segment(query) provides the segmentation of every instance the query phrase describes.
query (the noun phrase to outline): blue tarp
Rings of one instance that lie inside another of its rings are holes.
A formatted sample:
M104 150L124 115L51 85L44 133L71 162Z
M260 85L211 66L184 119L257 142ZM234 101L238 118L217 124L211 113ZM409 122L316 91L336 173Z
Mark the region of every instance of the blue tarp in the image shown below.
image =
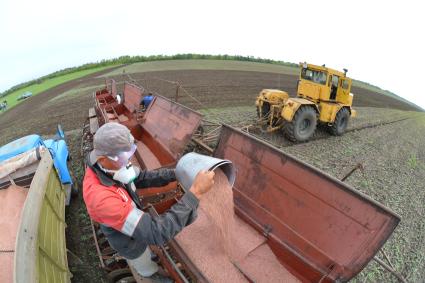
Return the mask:
M30 136L23 137L10 143L0 147L0 162L1 162L39 146L43 145L48 148L51 154L52 158L54 162L54 166L58 173L62 184L72 184L72 180L67 165L68 156L69 154L65 140L61 139L51 139L43 141L39 135L28 135Z
M30 135L18 139L12 142L1 147L0 148L0 162L1 162L15 156L32 149L32 148L37 147L43 144L43 142L40 136L38 135Z
M69 171L67 167L67 161L69 153L67 147L67 146L64 140L54 140L50 139L44 141L45 146L50 150L54 163L55 168L58 170L59 175L60 179L63 184L72 184L72 180Z

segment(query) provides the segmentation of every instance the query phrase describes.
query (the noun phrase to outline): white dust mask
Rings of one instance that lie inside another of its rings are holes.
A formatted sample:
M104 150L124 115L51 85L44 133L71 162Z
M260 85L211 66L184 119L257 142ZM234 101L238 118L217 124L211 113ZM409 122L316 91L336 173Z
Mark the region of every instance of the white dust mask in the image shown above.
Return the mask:
M112 178L115 180L120 182L124 184L128 184L132 182L137 178L137 174L132 164L130 163L125 166L122 167L118 170L111 170L103 168L99 163L98 165L104 172L112 174Z
M120 182L124 184L128 184L134 181L137 177L136 171L135 170L131 163L129 163L129 164L121 168L113 174L113 179Z

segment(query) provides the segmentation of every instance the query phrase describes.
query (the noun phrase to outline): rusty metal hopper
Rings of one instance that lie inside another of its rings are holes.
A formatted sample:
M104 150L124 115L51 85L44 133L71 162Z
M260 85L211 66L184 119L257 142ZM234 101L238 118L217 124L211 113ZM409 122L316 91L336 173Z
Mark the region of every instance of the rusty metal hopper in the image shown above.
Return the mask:
M152 149L159 162L162 166L169 165L174 165L183 152L185 148L190 141L191 137L201 123L202 115L189 108L161 96L156 96L149 106L142 120L141 127L143 128L142 135L140 135L140 141ZM146 156L141 156L141 159L145 159Z
M117 95L117 92L116 81L112 79L110 79L105 81L106 88L110 94L114 97L118 96Z
M157 95L150 104L146 112L141 111L140 104L143 92L142 88L132 84L125 83L124 88L124 103L120 105L112 94L115 88L113 80L108 88L97 92L94 95L96 110L90 111L97 114L90 119L90 124L102 124L106 122L116 122L126 126L130 130L136 141L137 149L131 161L143 169L152 170L164 167L174 166L177 162L190 140L192 135L200 125L202 116L201 114L173 101L161 96ZM159 188L150 188L138 192L143 198L144 204L155 202L157 198L162 198L161 203L154 206L158 211L162 212L169 208L175 201L176 193L180 191L177 188L177 184L174 182L166 186ZM94 133L97 129L96 125L91 132Z
M0 189L0 204L1 202L0 211L2 217L0 217L0 227L2 232L0 234L0 282L13 282L13 274L15 251L15 243L20 221L21 221L21 211L26 199L28 189L15 185L11 185L4 189Z
M224 124L219 142L214 155L219 158L231 160L236 167L237 175L234 191L235 210L240 217L268 237L267 242L282 264L298 278L306 282L320 282L347 281L360 272L384 244L401 219L393 212L347 185L311 166L245 133Z
M345 282L352 278L364 268L391 235L400 220L399 216L346 184L256 138L224 124L214 157L231 160L236 168L237 175L234 187L234 199L236 214L266 237L266 242L282 265L282 269L287 269L298 279L305 282ZM132 161L143 169L149 170L174 166L183 153L191 137L201 123L201 114L161 96L156 96L149 106L146 112L141 111L139 104L143 90L134 85L124 84L124 103L117 103L114 81L108 87L95 93L96 110L89 111L96 114L89 117L100 124L107 122L118 122L128 127L137 141L137 150ZM180 267L196 282L203 282L205 278L185 252L172 240L167 246L180 264L178 268L166 250L155 250L165 268L172 274L176 282L185 282L176 272ZM144 205L152 204L158 213L166 211L182 194L174 181L165 187L137 190Z
M94 94L96 113L97 117L91 117L101 125L107 122L117 122L128 127L137 141L137 149L134 162L138 164L144 169L152 170L162 167L175 165L177 160L182 154L192 135L199 126L202 117L200 113L194 111L182 105L161 96L157 95L150 104L146 112L142 112L140 108L140 102L143 96L144 90L140 87L126 82L124 85L124 101L121 105L116 99L116 85L114 79L106 83L106 87ZM98 128L94 127L93 133Z
M130 113L133 113L138 110L140 103L140 102L143 97L143 93L142 89L133 84L127 83L127 81L124 85L124 104L127 109Z

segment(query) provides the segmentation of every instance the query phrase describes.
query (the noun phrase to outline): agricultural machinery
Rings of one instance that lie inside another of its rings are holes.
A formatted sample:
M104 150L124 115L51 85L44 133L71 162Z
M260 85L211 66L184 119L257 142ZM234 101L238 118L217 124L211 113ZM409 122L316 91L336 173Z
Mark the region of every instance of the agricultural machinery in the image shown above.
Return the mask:
M71 274L68 268L65 232L65 205L69 202L71 195L72 178L67 166L69 155L63 131L59 125L55 138L43 140L40 135L31 135L18 139L0 148L0 282L70 282Z
M256 100L257 113L260 123L267 125L267 132L271 132L282 129L289 140L301 142L309 140L313 135L319 122L326 125L331 134L336 135L342 135L345 131L348 125L349 119L356 116L356 111L352 108L353 94L349 91L351 90L352 80L346 76L347 70L340 72L324 66L320 66L304 63L300 63L301 70L298 82L296 98L290 98L287 92L281 90L271 89L266 89L262 90Z
M125 83L122 95L118 95L115 80L108 80L105 87L93 94L94 107L89 110L89 116L83 130L82 152L87 155L92 148L93 136L101 125L108 122L116 122L128 127L137 142L137 149L131 161L142 169L152 170L164 167L174 167L184 153L195 150L220 159L230 160L236 168L236 178L233 188L235 213L240 220L254 230L260 240L257 246L251 247L253 251L262 248L272 249L271 256L262 260L266 270L272 262L277 262L277 267L291 275L284 282L347 282L361 271L381 248L399 223L400 219L395 213L344 183L241 130L228 125L221 125L219 138L214 149L198 138L194 139L194 134L198 135L205 124L200 113L159 95L155 96L145 111L140 109L140 102L145 94L144 89L134 84ZM266 91L257 101L260 117L268 118L270 129L281 127L279 120L288 119L297 130L289 130L294 138L302 140L308 138L297 124L303 124L307 117L314 117L309 120L315 126L317 114L324 121L342 126L336 129L338 135L349 115L353 116L355 112L351 109L352 97L349 93L351 80L341 73L322 67L307 65L302 68L298 99L290 99L284 92ZM210 282L205 272L175 239L164 245L151 247L161 265L176 282ZM107 271L110 282L142 282L140 278L121 256L112 249L97 223L92 222L93 235L101 266ZM163 213L185 193L179 183L174 182L164 187L143 189L137 191L145 211L154 215ZM248 282L261 282L265 280L255 276L249 254L234 264L236 271ZM219 273L223 262L218 262L212 266ZM245 235L238 233L237 238L243 240ZM210 257L207 252L203 257Z
M4 101L0 103L0 111L6 110L8 106L7 100L4 100Z

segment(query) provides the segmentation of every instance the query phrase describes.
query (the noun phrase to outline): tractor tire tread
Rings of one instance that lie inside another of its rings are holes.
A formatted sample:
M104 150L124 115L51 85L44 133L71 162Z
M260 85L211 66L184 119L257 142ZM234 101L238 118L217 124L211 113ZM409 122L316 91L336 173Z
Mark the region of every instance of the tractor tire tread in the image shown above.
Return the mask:
M293 142L299 142L301 141L297 139L295 131L296 131L295 125L300 116L303 116L305 112L314 112L314 115L316 115L316 112L314 108L310 106L301 106L296 112L291 122L287 122L284 128L284 131L286 138ZM312 135L313 136L317 126L317 119L313 126L312 133L310 137L305 140L301 140L303 141L307 141Z
M349 110L345 107L341 109L340 109L337 114L334 122L329 128L330 133L335 136L341 136L345 131L347 127L349 118L350 116ZM347 124L344 128L343 131L340 131L339 126L339 124L341 120L345 115L347 119L346 125Z

